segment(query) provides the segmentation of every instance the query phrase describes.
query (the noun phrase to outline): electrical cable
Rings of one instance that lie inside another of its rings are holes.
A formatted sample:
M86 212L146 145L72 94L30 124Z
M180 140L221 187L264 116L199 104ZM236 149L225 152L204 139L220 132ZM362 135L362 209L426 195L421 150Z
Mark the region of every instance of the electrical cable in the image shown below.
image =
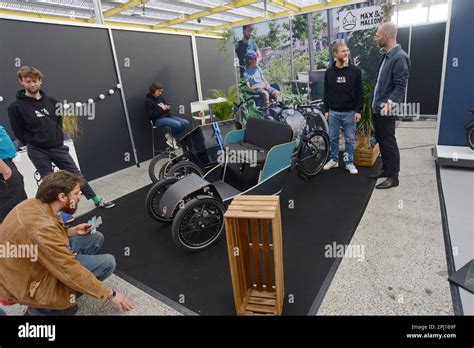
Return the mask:
M421 145L410 147L403 148L399 148L399 150L405 150L419 148L431 146L434 146L434 144L427 144L425 145Z
M397 127L397 129L435 129L438 127Z

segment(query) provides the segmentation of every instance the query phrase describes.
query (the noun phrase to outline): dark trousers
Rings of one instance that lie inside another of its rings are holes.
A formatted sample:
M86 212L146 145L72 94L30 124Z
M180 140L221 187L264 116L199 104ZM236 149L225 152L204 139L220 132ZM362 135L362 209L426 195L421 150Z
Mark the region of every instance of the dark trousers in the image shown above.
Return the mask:
M41 176L42 177L53 172L53 163L61 170L65 170L78 175L82 176L82 175L69 153L69 148L65 145L59 147L47 149L40 148L27 144L27 152L28 156ZM81 190L84 195L87 199L92 199L96 194L87 182Z
M372 116L376 139L379 144L383 162L382 169L389 177L398 178L400 167L400 154L395 135L396 118L392 116L382 116L379 114L374 114Z
M2 223L5 218L12 209L19 203L28 198L24 189L24 184L23 177L11 159L5 159L4 161L10 168L12 172L11 176L8 180L4 180L3 176L0 175L0 223Z

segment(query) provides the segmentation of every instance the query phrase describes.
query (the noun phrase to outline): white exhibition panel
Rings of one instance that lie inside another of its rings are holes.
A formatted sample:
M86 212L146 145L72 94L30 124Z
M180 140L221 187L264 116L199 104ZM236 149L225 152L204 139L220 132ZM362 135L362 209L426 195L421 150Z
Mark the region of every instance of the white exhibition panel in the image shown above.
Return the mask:
M16 166L24 178L24 185L26 193L28 198L32 198L36 196L37 188L41 182L41 178L39 174L33 164L30 160L27 154L26 147L24 150L18 151L17 156L13 160ZM73 141L68 140L63 143L69 147L69 153L75 162L79 169L79 163L75 149ZM53 165L54 172L60 169Z

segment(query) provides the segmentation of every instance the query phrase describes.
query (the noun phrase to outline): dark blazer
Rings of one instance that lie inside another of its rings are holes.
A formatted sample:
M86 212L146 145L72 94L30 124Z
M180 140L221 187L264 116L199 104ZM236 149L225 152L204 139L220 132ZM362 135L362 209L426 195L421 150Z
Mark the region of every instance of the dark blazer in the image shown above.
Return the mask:
M373 113L379 114L381 110L381 105L388 102L390 100L395 103L403 103L405 99L405 93L407 86L409 75L409 69L411 64L410 59L405 51L404 52L400 45L398 45L385 54L385 61L382 68L379 72L379 81L376 92L375 101L374 100L374 95L372 95L372 101Z

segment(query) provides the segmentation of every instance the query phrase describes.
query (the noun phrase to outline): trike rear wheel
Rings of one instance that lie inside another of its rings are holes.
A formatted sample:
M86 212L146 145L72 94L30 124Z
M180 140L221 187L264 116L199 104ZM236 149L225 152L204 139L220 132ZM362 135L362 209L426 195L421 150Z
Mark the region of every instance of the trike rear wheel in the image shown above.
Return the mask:
M314 176L320 172L327 161L330 150L330 144L328 134L321 130L317 130L309 134L302 139L303 143L298 156L299 165L298 166L300 173L306 176Z
M172 229L172 234L174 242L179 246L184 249L191 252L198 252L214 244L221 235L224 227L224 218L225 208L223 204L219 199L210 197L204 198L195 198L185 204L177 213L173 222Z

